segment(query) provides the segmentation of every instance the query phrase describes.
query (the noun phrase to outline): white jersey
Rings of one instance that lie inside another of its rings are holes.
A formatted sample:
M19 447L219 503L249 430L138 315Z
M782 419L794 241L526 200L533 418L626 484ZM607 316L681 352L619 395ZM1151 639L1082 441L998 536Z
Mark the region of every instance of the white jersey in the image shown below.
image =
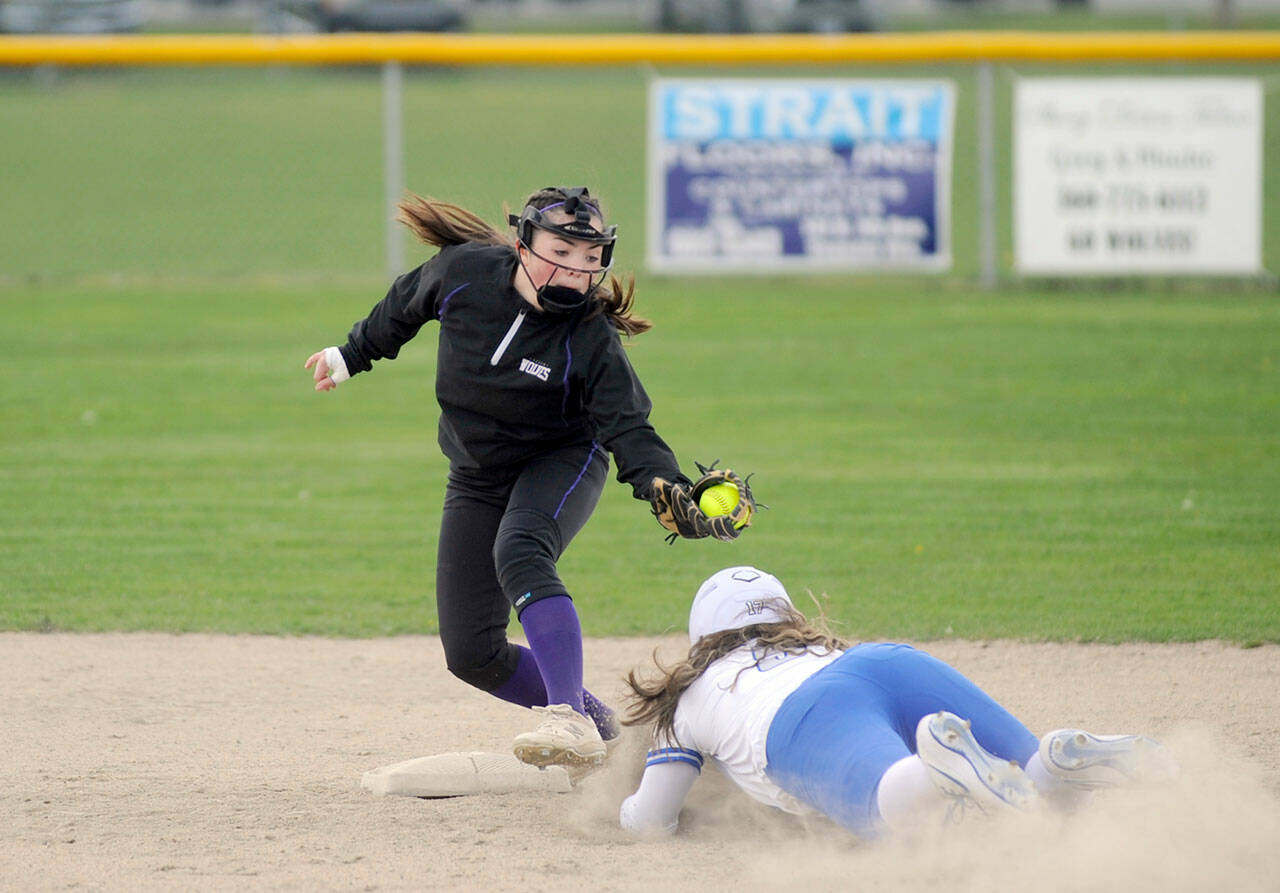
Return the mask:
M804 652L799 654L771 653L759 663L750 646L744 646L716 661L682 694L674 717L674 740L659 741L648 754L647 765L676 761L688 763L700 769L704 759L710 759L743 790L757 800L799 815L813 811L781 789L766 776L766 739L771 722L783 701L804 681L839 657L843 651Z

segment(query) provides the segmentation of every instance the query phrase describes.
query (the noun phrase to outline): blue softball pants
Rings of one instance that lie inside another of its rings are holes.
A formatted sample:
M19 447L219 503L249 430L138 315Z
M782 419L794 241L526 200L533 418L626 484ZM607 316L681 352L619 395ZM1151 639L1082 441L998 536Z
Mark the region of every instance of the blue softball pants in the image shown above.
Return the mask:
M769 728L766 741L767 775L782 789L863 837L874 837L883 826L875 798L880 778L893 763L916 752L916 727L924 716L944 710L970 720L975 738L986 751L1024 766L1038 748L1038 740L1021 722L957 670L926 653L904 644L870 643L855 646L831 664L811 676L784 700Z

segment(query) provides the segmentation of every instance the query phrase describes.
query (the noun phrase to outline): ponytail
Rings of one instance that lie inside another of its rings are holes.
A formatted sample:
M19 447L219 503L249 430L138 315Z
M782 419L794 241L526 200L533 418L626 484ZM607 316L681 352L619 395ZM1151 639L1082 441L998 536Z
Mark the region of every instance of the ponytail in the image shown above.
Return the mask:
M452 245L471 243L512 246L513 241L473 213L454 204L412 194L408 198L398 203L397 220L405 225L424 243L441 248Z
M515 247L515 240L509 235L501 232L473 213L457 205L412 193L398 204L397 221L404 224L423 242L438 248L470 243ZM591 315L603 313L617 330L628 337L640 334L652 328L651 321L633 314L635 282L633 276L627 276L625 282L610 274L607 284L603 282L593 297L594 308ZM560 191L548 189L535 194L525 203L543 207L564 195Z

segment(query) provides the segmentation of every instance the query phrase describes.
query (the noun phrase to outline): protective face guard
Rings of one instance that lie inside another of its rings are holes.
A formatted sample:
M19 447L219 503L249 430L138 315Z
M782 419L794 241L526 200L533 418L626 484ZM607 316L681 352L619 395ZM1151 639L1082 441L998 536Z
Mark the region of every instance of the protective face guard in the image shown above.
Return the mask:
M570 312L585 304L598 287L602 284L612 264L612 252L616 237L616 226L609 226L602 232L591 225L591 216L603 217L599 207L591 200L585 187L560 189L566 196L565 200L540 209L527 205L520 216L509 215L509 223L516 228L518 241L528 252L541 260L558 268L587 275L589 284L585 292L579 292L566 286L550 286L549 283L537 288L538 297L544 308L557 312ZM538 254L531 247L535 227L560 237L601 246L600 266L593 269L572 267ZM562 209L573 218L560 224L546 220L545 213L554 209Z
M616 240L616 226L610 226L601 231L594 228L591 223L592 215L604 219L599 207L590 198L588 190L584 187L560 189L566 196L565 200L540 209L526 206L520 216L509 215L509 223L516 228L518 241L532 253L533 228L537 228L564 238L582 241L601 246L600 268L596 270L579 270L575 268L564 267L579 272L593 273L606 271L611 267L613 247ZM562 223L554 223L546 219L545 213L554 209L563 209L572 219Z

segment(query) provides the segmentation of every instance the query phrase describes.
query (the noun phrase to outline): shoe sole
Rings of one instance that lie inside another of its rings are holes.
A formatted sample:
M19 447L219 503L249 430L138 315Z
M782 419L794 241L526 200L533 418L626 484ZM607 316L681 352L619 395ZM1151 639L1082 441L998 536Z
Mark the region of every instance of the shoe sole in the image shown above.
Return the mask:
M583 754L568 748L558 748L542 745L518 744L513 747L514 754L521 762L542 768L552 766L594 767L603 763L607 755L607 749L597 753Z
M922 757L941 788L953 796L970 798L983 810L1005 806L1026 810L1036 802L1037 794L1033 783L1017 763L1001 759L984 750L973 736L970 722L947 712L940 712L931 717L924 730L940 748L964 761L976 776L982 787L977 790L949 770L926 757Z
M1176 772L1163 746L1151 739L1143 736L1095 736L1081 730L1065 730L1052 736L1042 751L1042 759L1062 777L1079 787L1098 788L1156 783L1169 780Z

